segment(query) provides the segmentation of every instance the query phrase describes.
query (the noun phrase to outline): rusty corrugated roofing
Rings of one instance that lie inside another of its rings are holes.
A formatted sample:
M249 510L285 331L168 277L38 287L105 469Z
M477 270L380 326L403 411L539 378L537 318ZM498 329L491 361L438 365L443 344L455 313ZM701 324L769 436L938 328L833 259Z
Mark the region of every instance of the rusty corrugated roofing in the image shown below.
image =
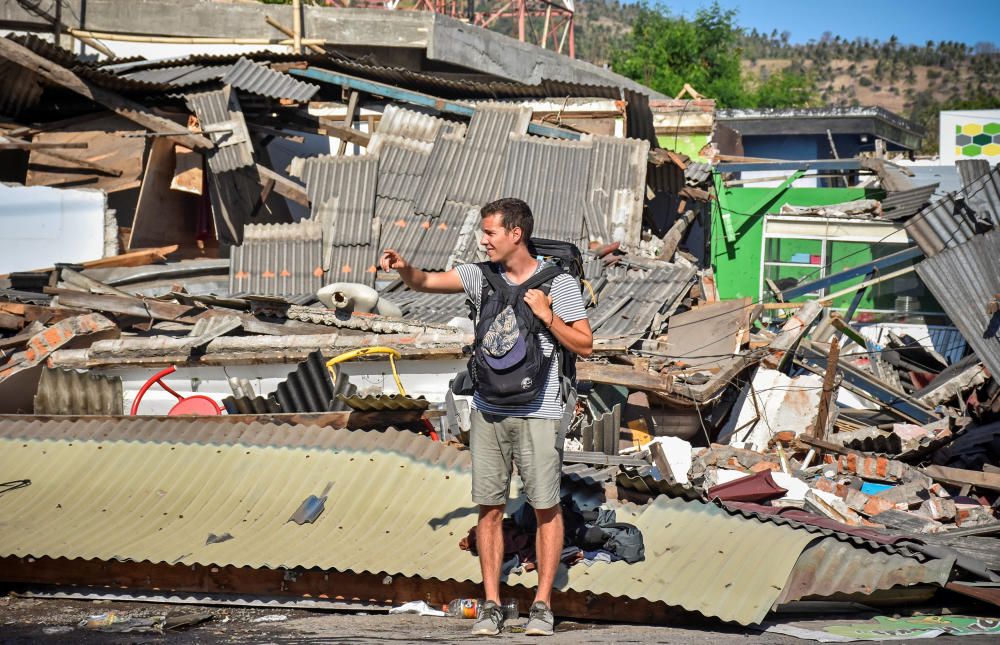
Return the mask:
M122 381L120 377L103 376L88 372L79 372L71 370L45 368L42 373L34 399L34 414L82 414L119 415L123 414L123 396Z

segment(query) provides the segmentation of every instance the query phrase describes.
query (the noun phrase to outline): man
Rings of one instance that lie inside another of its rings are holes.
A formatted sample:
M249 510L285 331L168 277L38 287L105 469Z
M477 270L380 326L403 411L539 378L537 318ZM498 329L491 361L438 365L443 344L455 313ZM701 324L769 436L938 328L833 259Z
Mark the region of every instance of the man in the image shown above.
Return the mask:
M525 633L531 635L552 635L554 622L550 606L551 591L562 553L564 528L559 504L563 441L568 424L562 419L571 417L575 395L563 386L557 344L582 357L591 355L593 338L577 281L569 274L561 273L552 279L548 296L540 289L528 289L522 298L542 327L537 339L543 353L552 357L544 386L531 403L511 406L486 401L477 388L474 394L470 438L472 459L473 501L479 505L477 542L486 598L472 632L492 636L502 631L504 621L499 592L503 550L502 521L509 492L512 464L516 463L529 501L537 517L536 550L538 562L538 585ZM519 199L503 198L481 208L482 244L494 270L510 285L521 285L543 269L543 264L527 249L534 222L529 206ZM409 265L395 250L385 250L379 262L383 271L396 270L412 290L436 293L466 293L479 313L482 309L484 270L477 264L466 264L444 273L427 273Z

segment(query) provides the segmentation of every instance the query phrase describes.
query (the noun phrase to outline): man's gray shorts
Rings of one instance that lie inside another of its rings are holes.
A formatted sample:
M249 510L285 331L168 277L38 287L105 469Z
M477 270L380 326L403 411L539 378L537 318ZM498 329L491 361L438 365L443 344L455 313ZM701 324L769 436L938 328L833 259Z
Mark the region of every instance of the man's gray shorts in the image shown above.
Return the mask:
M471 416L470 444L472 459L472 499L478 505L504 506L508 498L512 473L512 464L516 464L529 502L537 511L559 505L563 446L565 433L563 420L491 415L473 409Z

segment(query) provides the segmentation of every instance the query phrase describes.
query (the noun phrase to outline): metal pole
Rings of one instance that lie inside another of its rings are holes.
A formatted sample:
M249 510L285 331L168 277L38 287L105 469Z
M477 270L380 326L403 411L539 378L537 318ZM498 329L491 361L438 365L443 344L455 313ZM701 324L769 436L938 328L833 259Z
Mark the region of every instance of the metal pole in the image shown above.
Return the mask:
M62 26L61 22L62 0L55 0L55 11L53 25L54 44L58 47L60 46L61 28Z

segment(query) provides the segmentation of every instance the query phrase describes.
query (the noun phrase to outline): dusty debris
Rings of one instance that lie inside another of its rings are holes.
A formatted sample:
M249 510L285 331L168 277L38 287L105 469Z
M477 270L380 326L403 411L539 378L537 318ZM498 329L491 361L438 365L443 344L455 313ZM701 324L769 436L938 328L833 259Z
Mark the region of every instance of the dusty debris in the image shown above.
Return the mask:
M899 587L923 593L999 580L1000 518L1000 346L996 342L1000 169L966 169L962 191L942 198L902 180L883 159L844 159L826 164L848 188L824 188L823 200L793 184L815 170L808 162L772 162L718 154L712 100L653 103L633 87L505 80L484 69L463 81L455 73L390 66L377 50L348 56L310 40L308 53L249 52L162 60L83 58L36 36L0 38L0 61L31 81L0 131L21 179L2 188L23 209L40 190L56 198L15 214L26 235L76 207L88 213L83 231L59 233L51 248L85 247L93 257L31 257L0 272L0 439L11 481L0 485L0 555L13 580L62 585L47 560L69 557L72 584L100 587L131 579L146 592L239 594L360 611L398 603L420 613L443 599L466 596L478 570L468 557L447 570L428 545L470 541L475 509L467 508L469 401L453 389L472 343L464 294L417 294L375 264L382 248L394 248L423 270L440 271L484 259L477 244L480 206L503 195L522 196L535 212L535 236L574 243L596 352L577 366L579 396L564 444L563 512L576 522L564 558L569 581L553 606L565 616L664 622L682 609L749 625L778 605L841 594L877 601ZM42 512L55 535L62 516L107 522L106 541L87 553L25 551L28 513ZM211 620L210 613L137 615L110 611L82 619L79 629L157 634ZM531 570L535 535L524 508L507 520L511 577ZM78 501L69 483L21 479L20 470L63 473L85 463L110 484ZM684 127L707 135L698 151L666 150L657 134ZM114 478L136 464L163 471L155 487L130 488ZM320 566L301 551L312 535L340 545ZM177 490L203 481L214 483L191 497L225 508L192 510ZM165 549L157 533L186 536L159 559L129 549ZM769 189L741 172L784 172ZM285 622L291 614L268 613L252 623ZM762 574L728 579L753 562ZM504 591L529 604L513 582ZM268 22L299 41L301 32Z

